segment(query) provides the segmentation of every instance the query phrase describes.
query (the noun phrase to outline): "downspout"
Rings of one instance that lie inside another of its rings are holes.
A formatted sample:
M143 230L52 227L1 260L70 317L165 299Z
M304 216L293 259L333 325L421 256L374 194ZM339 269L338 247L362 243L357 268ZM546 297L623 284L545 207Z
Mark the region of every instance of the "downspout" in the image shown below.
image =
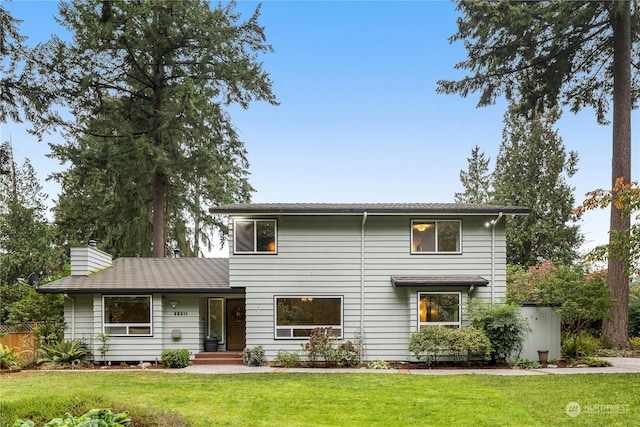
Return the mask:
M361 246L360 287L360 334L361 338L364 337L364 325L365 319L364 315L365 285L365 224L368 216L367 212L363 212L363 217L361 225ZM362 351L360 355L361 363L362 361Z
M75 340L75 299L71 297L66 293L65 292L64 297L70 299L71 301L71 340Z
M497 224L503 216L503 212L499 212L498 217L494 220L491 221L491 299L490 303L491 307L493 307L495 296L495 235L495 229Z

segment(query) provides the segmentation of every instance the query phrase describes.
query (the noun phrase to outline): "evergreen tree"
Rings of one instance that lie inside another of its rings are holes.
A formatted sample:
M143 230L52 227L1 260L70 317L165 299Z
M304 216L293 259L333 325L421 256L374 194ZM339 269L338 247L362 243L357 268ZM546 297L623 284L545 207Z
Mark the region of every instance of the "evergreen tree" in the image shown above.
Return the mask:
M627 183L631 181L631 111L640 94L640 72L637 66L632 69L632 64L640 64L640 9L637 2L623 1L544 1L536 2L484 1L459 1L458 8L464 15L458 21L458 30L450 41L463 41L469 57L455 66L473 73L457 81L440 80L438 90L442 93L458 93L465 97L472 92L480 91L479 107L492 104L498 96L505 95L509 99L519 99L523 109L542 111L560 104L569 105L574 113L587 106L594 109L599 123L605 124L611 102L613 106L612 167L611 189L620 177ZM626 322L629 288L628 268L625 264L626 257L610 257L608 261L608 279L613 297L620 303L609 309L609 319L604 321L603 334L607 341L620 348L629 348ZM610 220L610 244L616 246L614 240L622 234L629 235L630 217L621 214L621 208L612 204Z
M455 193L455 203L471 203L486 204L492 202L492 176L489 170L489 165L490 159L485 157L485 153L481 152L477 144L472 150L470 158L467 158L468 162L468 171L460 171L460 179L464 187L465 191L461 193Z
M164 257L168 250L166 241L184 246L196 240L190 227L198 221L199 238L208 236L219 223L207 214L206 207L220 203L248 200L251 189L248 180L246 153L226 109L232 103L246 108L254 99L276 104L271 82L256 55L272 50L265 42L264 29L258 24L259 7L246 22L241 22L234 2L211 9L208 1L201 0L129 2L125 1L76 0L60 5L61 22L75 37L70 45L56 37L35 49L32 62L39 72L39 83L50 89L57 103L67 107L73 118L69 121L54 113L44 113L39 130L60 126L66 130L68 143L53 149L53 156L72 163L70 170L57 176L64 188L57 214L60 223L68 225L67 232L82 237L106 238L115 254ZM93 212L85 213L88 206Z
M528 216L520 216L507 219L507 263L528 267L533 266L544 260L562 264L570 264L577 256L576 251L583 239L571 211L574 205L573 188L567 184L567 179L573 176L577 170L578 156L576 152L566 152L561 139L553 128L558 115L554 112L525 118L517 108L512 108L505 116L505 127L494 173L495 203L505 205L527 206L533 209Z
M45 197L34 169L28 159L19 167L14 162L10 143L3 143L2 148L9 154L7 163L2 166L10 173L0 175L0 322L19 323L59 318L62 312L61 297L40 295L35 292L34 283L30 284L29 280L37 280L37 284L44 284L64 270L67 250L52 244L54 237L53 228L46 218Z

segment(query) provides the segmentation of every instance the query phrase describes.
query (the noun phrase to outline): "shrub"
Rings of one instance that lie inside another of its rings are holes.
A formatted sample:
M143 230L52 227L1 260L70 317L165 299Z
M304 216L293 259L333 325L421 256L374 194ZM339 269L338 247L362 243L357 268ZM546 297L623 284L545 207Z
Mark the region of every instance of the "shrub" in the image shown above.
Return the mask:
M540 368L540 366L539 362L527 359L522 359L518 358L514 360L508 365L514 368L527 369L535 369Z
M633 350L640 351L640 336L638 336L630 339L631 346Z
M11 347L4 345L0 345L0 369L15 369L19 368L18 360L20 356L19 350L15 347Z
M64 328L65 326L63 322L50 321L46 322L40 322L33 330L34 336L41 345L44 344L50 345L63 340L64 334Z
M518 357L522 349L523 344L530 329L527 321L520 316L520 307L514 304L497 304L492 307L488 304L472 299L469 303L469 315L473 326L484 331L491 343L491 359L492 363L507 363L512 356Z
M242 355L244 364L248 366L263 366L266 362L265 354L264 350L262 346L257 346L252 348L247 346L243 351Z
M277 354L275 358L273 363L278 366L286 368L292 368L298 366L300 363L300 355L296 352L291 353L281 350Z
M54 365L67 366L73 366L80 363L82 359L87 353L86 349L82 346L80 342L76 340L64 340L50 344L43 344L38 351L38 352L42 357L38 359L38 363L49 363Z
M374 360L369 362L367 365L368 369L372 369L383 370L389 369L389 364L386 360Z
M562 342L562 353L565 358L570 359L577 359L582 356L591 356L595 355L596 351L601 347L601 343L599 339L587 333L583 333L579 335L564 335Z
M336 355L338 365L348 367L358 366L359 362L359 349L349 340L345 342L338 345L336 349Z
M321 358L331 365L336 357L332 352L334 351L333 347L333 343L335 340L335 335L331 327L317 327L312 330L307 343L302 344L302 348L307 354L307 359L313 366Z
M131 427L132 423L127 412L123 412L115 415L110 409L92 409L85 414L77 418L68 413L61 418L54 418L43 427L59 427L88 426L113 427ZM35 427L34 421L18 419L13 425L13 427Z
M570 366L574 367L578 365L586 365L589 367L607 367L612 366L611 362L607 361L608 360L601 359L594 357L583 357L572 362Z
M183 368L189 366L190 362L190 357L189 350L185 349L167 349L162 351L161 356L161 361L164 366L168 368Z
M434 326L431 327L425 327L415 331L412 333L409 346L409 351L413 353L418 360L429 365L434 364L447 348L449 344L448 333L449 328Z
M449 341L449 354L453 357L456 362L460 362L464 361L469 362L472 355L486 361L490 357L491 351L491 344L489 339L483 331L472 327L462 327L464 328L449 329L450 333Z

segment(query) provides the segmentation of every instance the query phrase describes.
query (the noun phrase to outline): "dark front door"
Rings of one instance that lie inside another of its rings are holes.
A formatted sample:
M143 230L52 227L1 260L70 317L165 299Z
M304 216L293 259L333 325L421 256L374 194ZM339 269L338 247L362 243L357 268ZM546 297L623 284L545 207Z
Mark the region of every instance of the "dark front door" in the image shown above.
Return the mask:
M246 322L245 299L226 299L226 312L227 316L226 320L227 330L227 341L226 350L243 350L245 346L246 330Z

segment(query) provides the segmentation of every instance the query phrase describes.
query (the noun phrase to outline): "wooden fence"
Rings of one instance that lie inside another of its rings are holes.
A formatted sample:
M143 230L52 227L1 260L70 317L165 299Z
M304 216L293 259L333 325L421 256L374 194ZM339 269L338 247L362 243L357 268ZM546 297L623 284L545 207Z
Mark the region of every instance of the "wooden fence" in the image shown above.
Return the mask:
M0 337L0 345L7 346L11 348L17 348L20 353L20 358L24 361L33 359L36 351L36 340L33 332L29 330L25 330L17 332L3 332L7 334ZM5 328L0 328L0 333L1 331ZM32 329L31 327L26 329Z

